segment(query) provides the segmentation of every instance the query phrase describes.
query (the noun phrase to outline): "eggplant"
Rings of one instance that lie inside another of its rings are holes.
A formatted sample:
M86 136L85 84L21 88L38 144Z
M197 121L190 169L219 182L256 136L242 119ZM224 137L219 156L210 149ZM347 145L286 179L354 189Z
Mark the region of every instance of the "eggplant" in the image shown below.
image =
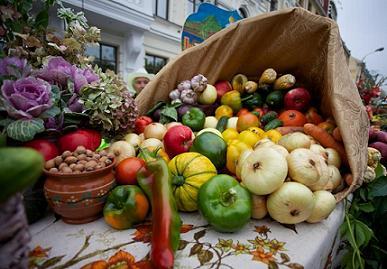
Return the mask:
M159 122L161 114L161 108L159 108L154 111L153 112L152 117L155 122Z
M199 104L195 106L199 108L207 115L205 116L213 116L215 114L215 110L217 106L218 105L213 104L207 105L206 105Z

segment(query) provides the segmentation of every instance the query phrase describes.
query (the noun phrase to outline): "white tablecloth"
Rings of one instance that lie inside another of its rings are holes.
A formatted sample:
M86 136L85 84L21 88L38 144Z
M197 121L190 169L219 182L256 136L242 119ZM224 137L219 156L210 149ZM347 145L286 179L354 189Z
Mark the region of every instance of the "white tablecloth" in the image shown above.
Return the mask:
M184 224L182 228L180 247L175 256L175 268L286 268L304 268L309 269L329 268L334 257L339 243L338 234L339 227L345 214L342 202L336 208L329 218L318 224L301 223L291 227L285 227L269 219L251 221L240 231L232 234L215 232L198 213L188 214L181 214ZM117 231L109 227L102 218L91 223L80 225L70 225L59 220L55 221L54 216L49 216L44 219L30 226L30 232L32 236L31 247L31 262L37 264L36 268L78 268L97 261L102 265L113 264L120 260L124 260L128 263L135 264L140 268L143 263L139 262L146 260L150 249L149 240L151 226L149 222L139 225L134 229Z

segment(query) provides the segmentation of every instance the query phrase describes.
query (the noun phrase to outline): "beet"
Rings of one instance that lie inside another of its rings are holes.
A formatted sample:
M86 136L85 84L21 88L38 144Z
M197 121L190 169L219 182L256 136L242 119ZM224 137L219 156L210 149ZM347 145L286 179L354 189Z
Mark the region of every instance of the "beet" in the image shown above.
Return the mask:
M384 166L387 162L387 144L382 142L376 142L369 144L369 147L375 148L375 149L379 150L382 156L381 162Z

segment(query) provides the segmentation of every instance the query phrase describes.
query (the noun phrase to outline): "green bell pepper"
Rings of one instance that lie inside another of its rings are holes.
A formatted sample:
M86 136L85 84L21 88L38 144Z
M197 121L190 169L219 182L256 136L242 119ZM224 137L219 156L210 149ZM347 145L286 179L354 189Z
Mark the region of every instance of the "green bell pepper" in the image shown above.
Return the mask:
M105 221L111 226L116 229L126 229L131 228L135 224L140 222L144 220L148 212L149 207L149 203L145 195L141 189L137 186L133 185L122 185L116 187L112 190L108 196L107 201L104 207L103 213Z
M222 138L215 134L210 132L204 132L194 139L193 143L190 149L191 152L196 152L200 153L208 158L214 165L218 170L224 167L226 163L227 144Z
M262 107L263 103L263 100L260 94L259 93L256 93L249 95L242 98L242 103L243 107L249 109L247 110L252 110L258 107Z
M243 187L239 183L236 179L228 175L220 174L212 178L200 187L198 195L198 206L200 211L203 216L214 228L216 230L220 232L233 232L242 228L251 218L251 197L249 192Z
M202 129L203 129L205 121L205 114L199 108L193 107L187 112L183 115L182 120L183 124L189 127L194 131L199 131Z

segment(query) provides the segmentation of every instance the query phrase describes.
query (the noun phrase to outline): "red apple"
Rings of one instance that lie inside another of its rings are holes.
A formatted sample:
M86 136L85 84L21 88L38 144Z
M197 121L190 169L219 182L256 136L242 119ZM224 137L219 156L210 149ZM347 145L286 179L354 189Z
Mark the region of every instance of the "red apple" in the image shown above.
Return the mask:
M309 106L310 100L311 100L311 96L309 92L304 88L295 88L286 93L284 97L284 101L285 109L288 110L295 110L302 111L306 110Z
M313 107L310 107L305 114L308 123L312 123L316 125L317 125L324 121L322 117L318 114L317 109Z
M165 149L170 158L172 158L177 155L189 151L189 149L193 142L193 138L191 129L186 126L183 125L179 126L175 126L169 129L166 133L163 140L164 146Z
M214 85L216 89L217 93L217 100L219 101L223 95L227 92L232 90L232 86L230 82L225 80L220 80L222 81L217 81Z
M85 147L87 149L94 151L98 148L101 142L101 137L100 133L94 130L86 129L78 129L78 130L68 133L59 138L58 143L60 151L63 152L67 150L71 151L75 151L76 148L81 145Z
M45 160L46 161L50 160L54 158L59 155L59 151L56 145L52 142L48 140L44 139L35 139L24 144L25 147L33 148L42 154Z

